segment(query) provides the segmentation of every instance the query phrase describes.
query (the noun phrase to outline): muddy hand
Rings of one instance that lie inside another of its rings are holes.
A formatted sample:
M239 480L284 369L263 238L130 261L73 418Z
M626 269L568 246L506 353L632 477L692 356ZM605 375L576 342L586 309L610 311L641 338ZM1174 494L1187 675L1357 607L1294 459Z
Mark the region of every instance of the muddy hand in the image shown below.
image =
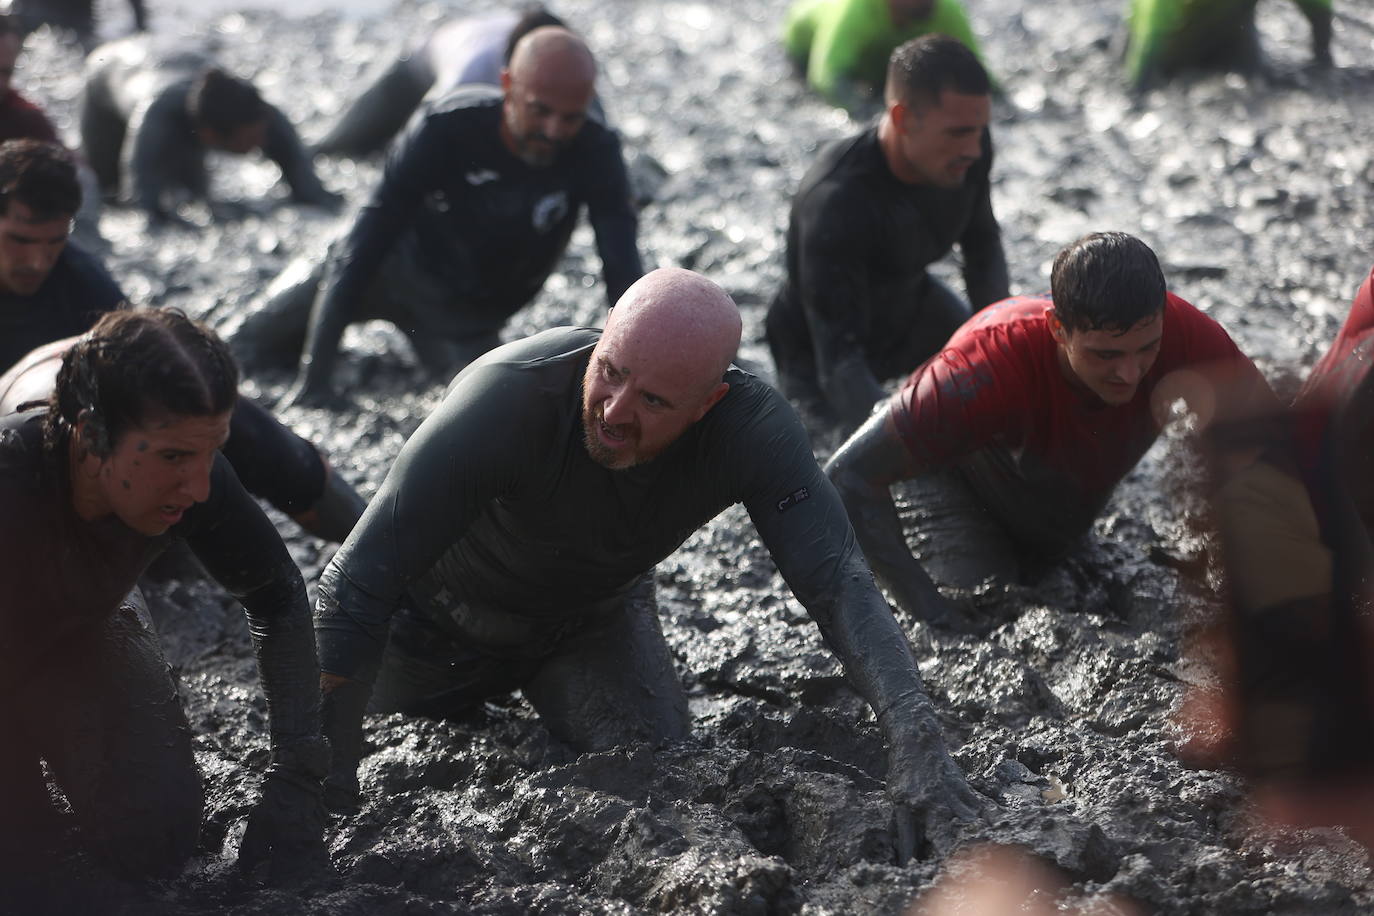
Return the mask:
M328 816L322 800L323 788L318 776L274 765L263 783L261 797L250 816L240 849L238 864L240 872L250 876L265 866L267 880L273 884L290 884L328 873L330 866L324 839L325 826Z
M959 768L942 748L933 751L904 753L894 748L890 758L888 781L888 794L894 809L894 844L898 864L904 864L915 857L946 852L954 846L967 826L978 819L986 803L972 788Z

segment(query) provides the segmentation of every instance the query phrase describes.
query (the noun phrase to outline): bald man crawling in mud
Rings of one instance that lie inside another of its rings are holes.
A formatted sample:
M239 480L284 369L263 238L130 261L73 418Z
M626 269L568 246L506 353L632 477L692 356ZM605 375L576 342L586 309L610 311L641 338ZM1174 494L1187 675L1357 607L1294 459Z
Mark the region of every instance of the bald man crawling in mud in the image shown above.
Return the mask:
M653 568L702 525L733 503L742 502L789 585L845 667L851 686L872 706L889 748L888 792L895 806L898 859L908 858L921 837L940 846L952 835L953 822L973 818L981 802L950 757L906 639L876 587L838 496L818 467L803 428L784 398L768 385L731 365L742 331L737 307L719 286L691 271L661 268L632 284L611 312L604 329L558 328L497 348L457 375L443 402L410 438L367 512L321 577L316 618L329 734L336 755L330 794L336 804L357 800L363 709L443 717L459 714L485 698L520 689L556 737L578 749L596 750L631 741L663 742L686 737L690 730L686 699L657 618Z

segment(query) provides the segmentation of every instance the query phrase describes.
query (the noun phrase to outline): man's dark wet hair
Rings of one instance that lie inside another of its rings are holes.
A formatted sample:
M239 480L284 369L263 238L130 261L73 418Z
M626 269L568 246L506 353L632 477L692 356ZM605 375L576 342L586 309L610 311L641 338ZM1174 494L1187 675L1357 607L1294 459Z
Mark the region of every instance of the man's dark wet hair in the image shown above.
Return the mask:
M210 128L221 134L227 134L238 128L262 121L267 115L266 105L252 83L232 76L219 68L208 68L196 78L187 97L187 112L196 125Z
M951 91L964 95L990 95L991 82L984 67L972 51L956 39L940 34L928 34L905 42L894 50L889 60L885 92L888 99L899 101L911 108L922 108L938 104L941 92Z
M106 457L128 430L162 414L177 417L211 417L230 411L237 400L238 371L227 346L210 328L193 321L177 309L128 309L107 313L66 352L49 403L44 425L48 447L60 454L80 418L87 422L82 445L96 457Z
M71 154L64 148L54 143L32 139L16 139L0 143L0 215L8 214L10 201L17 201L29 208L37 221L72 219L79 209L82 201L82 192Z
M1164 275L1155 253L1139 239L1123 232L1103 232L1083 237L1061 250L1054 260L1051 277L1051 291L1055 314L1068 331L1102 330L1125 332L1164 309L1167 289Z
M549 26L567 28L565 22L541 5L535 4L525 8L520 17L512 29L504 53L503 62L508 65L513 55L516 45L527 34L537 28Z

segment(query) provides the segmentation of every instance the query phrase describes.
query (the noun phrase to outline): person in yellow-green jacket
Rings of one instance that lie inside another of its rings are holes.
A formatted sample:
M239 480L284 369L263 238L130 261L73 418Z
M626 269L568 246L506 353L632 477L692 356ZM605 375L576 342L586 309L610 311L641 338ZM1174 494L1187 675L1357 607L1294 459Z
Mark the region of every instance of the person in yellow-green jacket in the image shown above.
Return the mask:
M1127 76L1135 87L1142 88L1187 67L1202 66L1254 71L1263 64L1255 23L1257 0L1131 0L1129 19L1129 41L1126 57ZM1332 0L1293 0L1310 23L1314 63L1323 66L1331 65Z
M948 35L980 54L970 24L959 0L798 0L788 13L784 31L784 47L789 57L801 68L809 84L830 102L847 107L868 96L880 97L890 55L895 48L913 38L932 33Z

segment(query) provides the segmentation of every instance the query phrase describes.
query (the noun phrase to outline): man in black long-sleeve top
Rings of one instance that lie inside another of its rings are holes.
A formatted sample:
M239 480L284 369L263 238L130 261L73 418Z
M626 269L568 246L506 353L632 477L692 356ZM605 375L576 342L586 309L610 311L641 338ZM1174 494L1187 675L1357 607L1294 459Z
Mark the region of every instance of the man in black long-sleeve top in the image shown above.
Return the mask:
M793 202L788 235L787 277L768 311L767 337L784 391L794 398L818 393L843 425L856 426L885 395L882 380L906 374L934 354L970 315L969 305L925 269L958 244L963 255L965 286L975 310L1009 295L1006 262L990 198L991 145L988 132L991 84L980 62L961 43L933 34L907 42L892 54L887 82L887 111L878 124L826 148L806 175Z
M637 226L619 141L611 131L586 116L594 94L595 62L584 42L563 28L547 27L531 31L517 45L499 91L489 87L461 87L415 118L389 155L382 182L325 268L278 292L232 335L240 359L258 364L296 352L305 340L294 400L318 403L332 396L330 377L341 334L349 324L374 318L389 319L409 336L423 364L444 379L496 344L505 321L536 294L563 254L583 206L587 207L602 261L608 302L614 302L642 272L636 241Z

